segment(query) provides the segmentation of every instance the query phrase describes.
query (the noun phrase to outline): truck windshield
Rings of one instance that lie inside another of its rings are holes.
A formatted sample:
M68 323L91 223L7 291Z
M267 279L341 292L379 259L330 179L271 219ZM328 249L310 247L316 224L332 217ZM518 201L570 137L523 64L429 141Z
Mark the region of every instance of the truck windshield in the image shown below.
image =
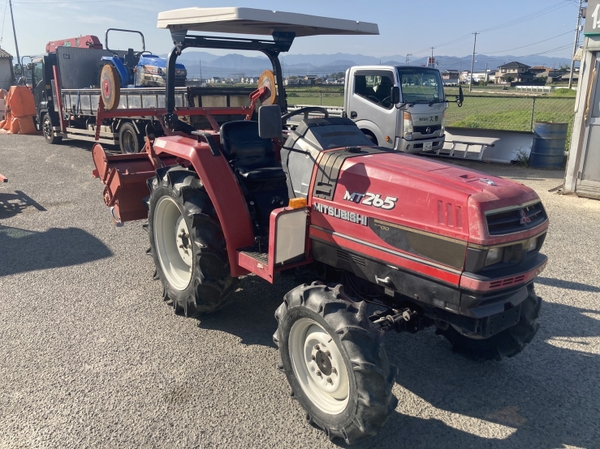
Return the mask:
M417 67L397 67L400 84L401 94L401 101L405 103L435 103L445 101L442 81L438 70L434 69Z

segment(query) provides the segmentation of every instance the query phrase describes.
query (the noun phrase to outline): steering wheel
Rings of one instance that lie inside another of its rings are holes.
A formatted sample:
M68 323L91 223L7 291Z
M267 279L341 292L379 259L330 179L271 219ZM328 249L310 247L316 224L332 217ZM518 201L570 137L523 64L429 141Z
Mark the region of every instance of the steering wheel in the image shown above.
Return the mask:
M283 115L282 116L282 120L286 121L290 118L297 115L304 114L304 119L308 119L309 113L313 112L322 113L324 116L324 118L328 118L329 115L327 110L325 108L313 106L304 107L294 111L289 112Z

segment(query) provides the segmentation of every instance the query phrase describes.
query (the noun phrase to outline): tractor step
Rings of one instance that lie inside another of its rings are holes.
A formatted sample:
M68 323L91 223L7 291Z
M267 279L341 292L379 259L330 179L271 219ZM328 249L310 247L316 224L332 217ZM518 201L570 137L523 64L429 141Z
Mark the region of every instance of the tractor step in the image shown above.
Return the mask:
M286 207L273 210L270 216L269 252L260 251L261 247L258 243L252 247L247 247L237 250L237 264L242 268L251 272L272 283L276 272L282 271L312 262L311 258L307 256L306 244L308 207L302 206L298 208ZM297 239L303 234L303 238Z
M243 250L237 252L238 260L238 264L243 268L251 272L272 283L274 273L272 267L269 267L269 257L268 253L258 252L250 250L245 251Z

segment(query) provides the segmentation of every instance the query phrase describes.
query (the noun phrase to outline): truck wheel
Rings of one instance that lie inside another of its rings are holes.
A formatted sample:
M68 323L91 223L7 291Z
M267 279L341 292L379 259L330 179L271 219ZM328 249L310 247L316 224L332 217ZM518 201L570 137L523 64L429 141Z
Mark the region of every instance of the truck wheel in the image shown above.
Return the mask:
M163 299L172 301L175 312L188 316L195 316L200 313L218 310L229 302L238 280L231 277L224 237L214 209L208 196L196 174L184 168L177 167L168 169L161 169L149 184L151 192L148 202L149 209L148 222L151 251L156 268L156 274L163 284Z
M378 143L377 139L374 134L370 131L366 130L362 130L366 137L376 146L378 145Z
M121 125L119 133L119 144L121 153L126 154L138 153L144 147L144 142L142 136L138 134L135 127L132 123L126 122Z
M45 113L42 120L42 130L45 140L50 144L59 144L62 140L62 136L57 136L54 131L52 122L51 117L49 113Z
M349 444L364 436L375 435L382 427L391 412L395 409L397 402L391 391L394 383L394 372L388 360L383 344L383 333L373 326L366 312L367 305L363 302L355 302L343 293L343 288L340 284L333 288L315 282L311 285L303 284L287 293L282 304L275 313L278 323L278 328L273 337L279 349L283 367L294 394L306 411L309 422L325 430L330 438L341 437Z
M520 321L515 325L487 339L475 338L465 335L451 325L445 330L438 328L436 332L449 340L455 351L477 361L500 360L506 357L513 357L522 351L528 343L532 341L539 328L538 319L541 306L541 298L536 295L532 283L528 288L528 296L522 304Z

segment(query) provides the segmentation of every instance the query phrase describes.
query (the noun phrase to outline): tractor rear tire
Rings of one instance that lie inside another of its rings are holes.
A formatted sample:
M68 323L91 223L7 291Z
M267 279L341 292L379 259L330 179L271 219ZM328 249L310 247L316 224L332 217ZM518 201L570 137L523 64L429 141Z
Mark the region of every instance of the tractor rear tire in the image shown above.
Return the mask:
M50 144L59 144L62 140L62 136L57 136L53 129L53 125L51 117L49 113L46 113L43 115L41 129L42 127L42 132L46 141Z
M137 132L135 127L132 123L126 122L121 125L119 132L119 146L122 154L128 154L139 153L144 146L144 140L142 136Z
M528 296L521 305L521 316L517 324L496 334L489 338L485 339L472 338L463 334L451 326L444 330L438 328L436 332L449 340L453 347L454 351L476 361L500 360L517 355L532 341L539 328L538 320L542 299L535 294L533 284L529 284L528 289Z
M392 392L394 381L394 371L388 360L383 344L383 333L375 328L369 319L366 302L355 302L343 293L342 285L331 287L315 282L311 285L302 284L287 293L282 304L275 313L279 326L273 337L279 349L282 365L292 389L292 393L307 412L307 421L324 430L331 439L338 437L350 444L363 437L376 434L383 426L388 417L398 403Z
M230 302L239 279L231 277L224 236L214 208L198 176L190 170L181 167L167 168L157 170L157 176L149 181L150 195L148 199L149 214L148 229L150 237L150 249L156 268L156 275L163 285L163 299L171 300L175 312L187 316L193 316L218 310Z

